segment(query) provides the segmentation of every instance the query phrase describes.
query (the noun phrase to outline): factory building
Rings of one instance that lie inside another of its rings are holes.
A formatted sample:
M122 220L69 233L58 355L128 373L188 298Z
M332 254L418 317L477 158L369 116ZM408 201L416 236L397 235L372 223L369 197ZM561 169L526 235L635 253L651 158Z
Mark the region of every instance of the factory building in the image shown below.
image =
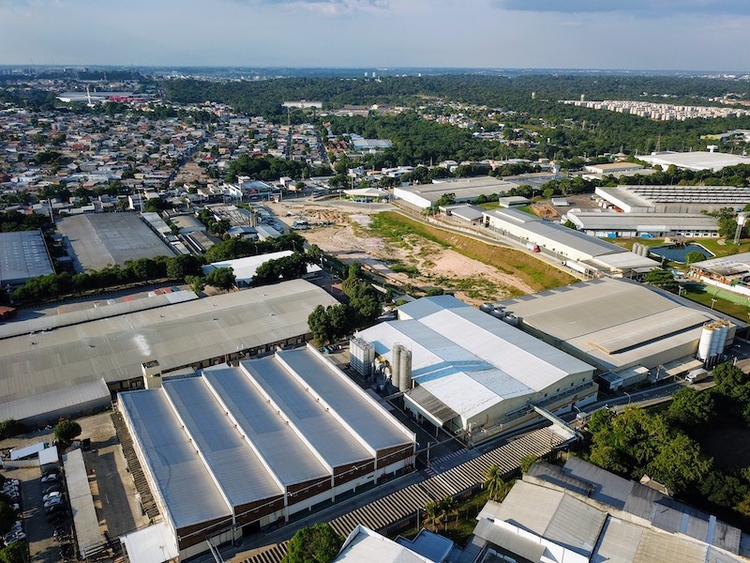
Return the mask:
M454 194L456 203L474 202L480 195L503 194L519 185L488 176L449 181L437 181L431 184L424 184L405 187L396 187L393 191L393 197L397 200L402 200L422 210L432 206L444 195L450 193Z
M672 165L678 168L696 171L707 170L711 170L717 172L727 167L733 166L750 164L750 158L744 156L726 153L722 153L711 151L697 151L683 152L663 151L661 152L654 152L649 155L639 155L637 159L647 162L653 166L658 165L665 169Z
M317 305L327 306L339 303L321 288L301 279L200 299L191 291L180 291L75 311L0 325L0 402L5 418L13 418L31 425L43 425L56 422L60 416L79 416L109 405L112 393L142 387L142 363L157 361L163 374L181 373L272 351L279 347L299 346L311 337L306 318Z
M353 381L310 346L240 362L238 366L220 365L202 370L200 376L177 378L150 378L154 388L120 394L120 409L162 516L170 555L185 559L250 532L288 520L293 514L332 503L340 496L413 466L417 439ZM137 544L137 538L129 537L126 543Z
M51 258L47 249L42 231L38 230L0 233L0 288L23 285L27 281L36 277L55 273Z
M496 303L493 310L497 314L514 316L522 329L597 367L611 388L635 384L648 378L655 380L684 375L693 369L702 367L705 361L720 357L724 350L734 339L736 326L711 311L683 305L681 301L657 290L628 280L603 278Z
M399 308L398 320L381 323L358 333L350 345L352 366L363 374L374 368L391 376L393 385L402 390L405 407L417 418L465 438L469 443L478 442L510 429L522 426L536 419L535 406L554 412L570 411L574 405L582 406L596 399L597 388L593 380L594 367L512 326L513 318L501 320L468 305L451 296L439 296L420 299Z
M720 232L717 218L708 215L689 213L619 213L596 210L592 211L576 209L572 209L565 214L563 221L570 220L579 231L591 236L603 238L662 238L678 236L692 238L718 237Z
M704 211L714 212L724 208L742 210L750 201L750 188L726 186L669 186L628 185L613 187L597 187L594 194L602 199L602 205L623 213L690 214L698 214Z
M484 213L484 225L502 235L524 244L528 249L554 257L568 267L589 277L594 277L602 275L625 276L644 272L659 266L658 262L602 240L587 235L554 222L548 221L516 209L497 209Z

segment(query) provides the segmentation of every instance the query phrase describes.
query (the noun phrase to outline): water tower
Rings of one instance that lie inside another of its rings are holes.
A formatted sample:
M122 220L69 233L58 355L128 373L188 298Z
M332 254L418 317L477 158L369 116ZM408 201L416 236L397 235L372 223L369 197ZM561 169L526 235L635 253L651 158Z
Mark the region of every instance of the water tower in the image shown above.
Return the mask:
M735 232L734 241L735 244L738 244L741 237L741 232L747 218L748 214L746 213L739 213L736 219L737 223L737 227Z

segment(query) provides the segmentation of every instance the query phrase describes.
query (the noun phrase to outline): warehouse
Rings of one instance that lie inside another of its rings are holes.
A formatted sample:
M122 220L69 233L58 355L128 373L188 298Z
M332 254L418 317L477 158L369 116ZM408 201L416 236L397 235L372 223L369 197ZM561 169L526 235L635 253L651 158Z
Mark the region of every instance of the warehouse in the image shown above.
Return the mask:
M603 238L663 238L677 236L693 238L719 237L719 227L718 220L714 217L702 214L674 213L623 213L574 209L567 212L562 220L570 220L578 230L588 235Z
M154 388L120 394L120 408L155 498L182 559L210 549L205 540L210 537L215 544L238 538L244 533L287 521L292 515L324 503L413 465L416 446L415 435L401 425L350 379L310 346L255 359L241 361L237 367L224 365L204 369L200 376L157 380Z
M662 152L654 152L649 155L639 155L637 159L647 162L653 166L658 165L665 169L672 165L678 168L695 171L710 170L717 172L726 167L750 164L750 158L738 155L725 153L703 151L681 152L664 151Z
M55 273L51 258L48 252L41 230L0 233L0 287L22 285L31 278Z
M702 261L691 264L688 276L708 285L750 297L750 253L741 253Z
M0 399L4 415L31 424L47 424L63 415L77 415L110 403L110 392L140 387L142 379L142 362L157 361L163 373L200 368L272 350L277 346L299 345L310 337L307 317L317 305L329 306L339 303L321 288L302 280L294 280L277 284L200 299L191 292L177 292L74 312L5 324L0 332Z
M602 275L627 276L649 270L659 266L658 262L636 254L620 247L561 225L515 209L498 209L484 213L484 225L502 235L524 244L531 250L551 256L564 263L567 267L591 277Z
M478 177L459 180L437 182L430 184L423 184L406 187L396 187L393 191L393 199L402 200L420 209L431 207L443 196L449 193L455 196L454 203L463 203L476 200L480 195L488 196L492 194L503 194L519 185L517 184L503 181L496 178L487 176L488 177Z
M207 275L212 271L218 268L228 268L232 269L237 287L247 287L252 285L254 277L259 267L267 262L291 256L294 254L292 250L287 250L252 256L236 259L217 262L202 266L203 275ZM319 276L321 271L320 265L312 264L307 264L307 273L302 276L305 279L311 279Z
M703 364L695 359L704 330L704 325L721 318L710 311L684 306L678 300L644 285L626 280L603 278L496 303L493 311L498 315L511 315L519 320L520 328L598 367L601 372L615 373L626 387L650 377L656 379L680 375ZM736 328L734 324L728 323L725 346L733 341Z
M574 404L582 406L596 399L596 386L592 379L594 368L509 324L466 304L451 296L438 296L421 299L399 307L398 320L381 323L360 332L350 345L353 367L366 371L371 367L358 362L359 349L372 350L371 361L391 374L392 382L404 392L405 407L417 417L466 438L469 443L482 441L492 436L535 420L532 404L551 411L569 411Z
M741 210L750 202L750 188L741 188L728 186L634 186L600 187L595 188L595 194L603 200L603 204L625 213L689 213L696 214L706 211L711 212L726 208Z

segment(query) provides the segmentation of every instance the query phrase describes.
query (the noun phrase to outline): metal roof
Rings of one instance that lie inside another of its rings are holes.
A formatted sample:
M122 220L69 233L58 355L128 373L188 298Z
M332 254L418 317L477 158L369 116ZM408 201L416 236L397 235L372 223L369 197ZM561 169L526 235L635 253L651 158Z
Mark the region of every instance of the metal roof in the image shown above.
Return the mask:
M332 468L360 462L374 457L374 452L369 452L350 432L343 424L330 413L310 391L279 362L277 356L273 356L249 362L242 362L252 379L257 382L264 392L275 404L281 408L288 419Z
M438 420L442 425L459 416L456 412L429 392L424 386L418 386L406 392L405 398L417 404L425 411Z
M99 547L104 543L92 495L87 471L81 449L75 449L66 454L64 466L68 497L74 521L79 552L84 556L89 552Z
M23 284L29 279L36 277L55 273L41 230L9 232L0 233L0 286L7 285Z
M283 491L253 450L230 420L202 377L195 377L163 382L163 387L169 401L173 404L178 417L206 461L209 470L215 477L220 487L235 508L241 505L282 495Z
M300 380L309 386L309 390L345 421L354 432L376 451L412 443L415 436L399 423L350 379L333 365L325 361L318 352L309 348L279 352L278 356Z
M287 487L299 483L330 476L330 471L321 462L287 423L285 416L268 403L266 399L246 375L239 369L220 367L205 369L203 375L211 386L218 394L223 404L240 429L282 484Z
M42 394L104 379L107 383L141 377L141 362L157 359L165 371L197 363L210 358L302 336L308 333L307 316L319 304L326 306L339 303L321 288L301 279L221 295L62 327L32 335L26 334L0 340L0 404L6 406L19 399L32 401L23 410L31 415L41 415L50 410L38 397Z
M568 211L566 215L584 230L627 230L648 231L652 230L667 231L678 229L703 230L718 230L718 220L714 217L700 214L678 213L626 213L594 211L584 211L576 209Z
M346 540L334 562L339 563L433 563L431 560L417 554L389 539L359 524L352 532Z
M502 521L485 518L480 518L473 532L474 535L480 537L488 542L534 563L541 562L547 547L507 528L502 526Z
M708 272L724 276L732 276L740 274L744 274L750 271L750 253L741 253L733 255L701 261L691 264L691 268Z
M159 494L170 519L177 529L224 517L230 522L231 511L196 450L170 405L165 394L157 390L144 390L120 394L120 407L130 422L133 438L145 458L140 461L145 463L156 484L155 494Z

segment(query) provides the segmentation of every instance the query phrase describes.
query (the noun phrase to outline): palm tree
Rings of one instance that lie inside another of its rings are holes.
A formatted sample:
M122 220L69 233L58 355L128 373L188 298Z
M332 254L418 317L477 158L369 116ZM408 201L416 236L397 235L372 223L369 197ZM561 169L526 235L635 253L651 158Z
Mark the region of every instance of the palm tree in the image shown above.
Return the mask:
M509 490L509 484L504 481L502 472L498 465L494 464L488 468L485 474L484 487L487 489L490 499L496 501L503 501Z
M456 500L452 497L447 497L440 501L440 520L442 520L445 525L445 531L447 531L448 522L450 517L458 515L458 506Z
M440 520L440 501L430 501L425 505L424 509L425 525L432 524L434 532L435 531Z

